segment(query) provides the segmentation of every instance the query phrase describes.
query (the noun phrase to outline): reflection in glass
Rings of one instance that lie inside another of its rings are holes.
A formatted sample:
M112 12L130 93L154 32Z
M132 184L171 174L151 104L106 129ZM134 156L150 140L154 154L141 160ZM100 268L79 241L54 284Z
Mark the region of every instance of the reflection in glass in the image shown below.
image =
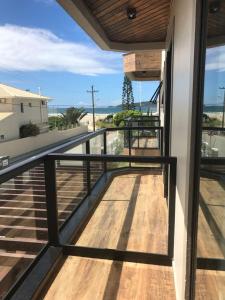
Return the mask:
M197 269L196 276L196 299L225 299L225 269L223 268L225 256L225 128L224 118L225 118L225 0L221 1L209 1L208 24L205 70L204 95L202 123L202 144L201 155L209 160L208 164L202 162L200 169L199 213L198 223L197 258L204 258L205 264L203 269ZM212 164L212 160L219 157L224 159L220 164ZM216 10L211 9L213 4L218 6ZM208 263L212 263L209 271Z

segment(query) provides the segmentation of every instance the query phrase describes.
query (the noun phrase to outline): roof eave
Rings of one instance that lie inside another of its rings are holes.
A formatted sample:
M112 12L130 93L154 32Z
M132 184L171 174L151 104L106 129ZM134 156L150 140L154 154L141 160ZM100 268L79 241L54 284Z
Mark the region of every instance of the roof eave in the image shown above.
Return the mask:
M109 40L103 29L87 8L83 1L79 0L56 0L65 10L80 26L96 43L101 49L106 50L110 50L123 52L134 51L139 51L155 49L165 49L165 41L153 42L126 43L114 42Z

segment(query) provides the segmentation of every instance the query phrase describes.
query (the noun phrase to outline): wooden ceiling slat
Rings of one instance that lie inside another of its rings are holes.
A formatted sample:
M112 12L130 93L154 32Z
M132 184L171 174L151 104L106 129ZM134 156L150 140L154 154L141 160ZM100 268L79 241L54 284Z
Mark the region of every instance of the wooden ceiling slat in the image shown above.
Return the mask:
M154 42L158 42L162 40L162 36L164 40L166 37L167 36L163 36L163 32L159 38L158 34L156 37L155 35L151 36L151 40ZM145 35L141 35L136 39L138 43L139 42L144 42L149 39L149 38L148 34L147 36ZM124 42L130 44L128 43L133 43L131 42L130 42L130 38L124 38ZM113 41L116 42L117 42L117 40Z
M114 22L120 21L125 19L128 20L127 18L126 11L128 5L127 4L123 4L115 9L108 12L108 13L101 17L95 16L98 18L102 25L106 26L104 25L110 24L110 22ZM149 0L137 0L135 6L136 9L138 14L140 14L141 10L147 9L149 6ZM154 1L156 0L152 0Z
M114 34L116 31L116 34L122 33L126 33L133 30L134 27L135 31L137 29L140 27L145 29L145 25L150 26L154 24L156 24L160 26L162 24L165 26L163 27L167 27L165 24L167 20L167 18L165 17L161 18L160 24L158 21L158 24L157 21L159 16L159 12L155 12L155 14L151 16L152 17L147 19L145 18L141 19L140 21L135 24L131 24L128 28L124 26L116 27L112 27L110 31L108 28L108 32L111 34Z
M93 10L93 14L99 19L104 16L110 14L115 10L117 10L121 9L122 6L126 6L128 2L127 0L123 0L119 1L114 1L116 2L112 4L111 1L110 1L106 3L105 2L105 6L104 10Z
M164 36L165 32L165 28L163 28L165 27L161 28L156 27L151 29L153 30L147 34L151 34L152 39L153 37L156 38L161 38L159 37ZM140 31L136 33L136 35L141 37L146 36L146 32L143 30L141 31L140 29ZM135 36L135 34L129 34L130 35L125 35L126 39L130 39L133 35ZM156 29L158 29L157 31L156 33Z
M166 38L166 36L164 34L164 30L162 30L161 32L160 30L160 35L157 33L153 33L151 36L151 40L155 42L161 41L161 40ZM143 42L149 39L149 35L143 34L141 34L136 38L137 42ZM123 37L124 42L129 43L131 39L130 37L124 38ZM115 42L117 42L117 40L112 40Z
M221 0L221 4L219 12L211 14L209 14L208 25L208 36L211 37L216 37L225 35L225 2Z
M128 20L125 10L121 10L117 15L112 18L107 18L106 20L102 19L99 19L99 21L101 24L101 25L105 27L106 26L118 25L125 26L129 25L132 21L134 23L136 22L142 18L147 16L148 17L149 17L157 11L157 12L161 12L161 13L163 16L165 12L163 11L165 7L168 9L168 4L164 3L159 7L161 8L157 7L158 0L154 0L154 2L152 2L154 5L154 7L150 7L148 2L139 7L137 7L137 18L133 20Z
M156 24L151 24L150 23L148 32L145 32L147 31L143 28L139 27L136 29L138 30L126 32L117 33L119 34L109 35L112 37L127 37L125 38L132 37L136 37L143 33L146 36L156 36L154 35L161 36L164 32L163 37L165 33L166 35L166 27L162 24L160 25ZM147 23L146 25L148 25Z
M143 42L160 41L165 41L168 23L169 22L170 4L171 0L95 0L84 0L84 1L97 21L104 31L109 40L120 42L133 43L143 41ZM126 12L126 8L129 4L137 9L137 17L133 20L128 20Z

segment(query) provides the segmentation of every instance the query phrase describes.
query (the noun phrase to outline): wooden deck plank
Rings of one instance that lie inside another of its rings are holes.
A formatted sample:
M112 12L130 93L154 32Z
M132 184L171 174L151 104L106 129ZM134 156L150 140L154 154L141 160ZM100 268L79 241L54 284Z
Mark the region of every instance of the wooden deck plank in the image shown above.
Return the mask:
M199 209L198 230L197 251L197 255L198 257L211 258L224 258L225 256L221 250L219 246L219 242L214 235L211 230L203 213L201 208Z
M197 270L196 277L196 300L224 300L225 298L225 272L223 271L200 270Z
M207 178L202 177L200 184L200 204L201 204L199 216L198 245L198 257L217 258L225 258L225 221L225 190L223 185L220 181L215 179Z
M85 246L135 251L166 254L167 250L167 206L163 195L162 176L149 174L131 174L116 177L103 197L101 202L86 227L76 244L80 246Z
M170 300L175 300L175 293L173 281L172 267L147 265L135 263L122 262L74 257L69 256L44 297L45 300L65 300L97 300L118 299L129 300L133 299Z

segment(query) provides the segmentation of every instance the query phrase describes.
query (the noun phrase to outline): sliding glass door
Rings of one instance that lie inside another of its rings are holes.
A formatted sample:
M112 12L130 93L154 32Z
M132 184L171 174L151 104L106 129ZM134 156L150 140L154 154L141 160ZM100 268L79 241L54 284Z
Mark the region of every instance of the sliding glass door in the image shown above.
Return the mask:
M195 286L195 299L218 300L225 300L225 0L220 1L208 1L207 14L207 40L205 50L204 89L202 112L201 118L202 120L200 178L199 192L197 244L197 264Z

